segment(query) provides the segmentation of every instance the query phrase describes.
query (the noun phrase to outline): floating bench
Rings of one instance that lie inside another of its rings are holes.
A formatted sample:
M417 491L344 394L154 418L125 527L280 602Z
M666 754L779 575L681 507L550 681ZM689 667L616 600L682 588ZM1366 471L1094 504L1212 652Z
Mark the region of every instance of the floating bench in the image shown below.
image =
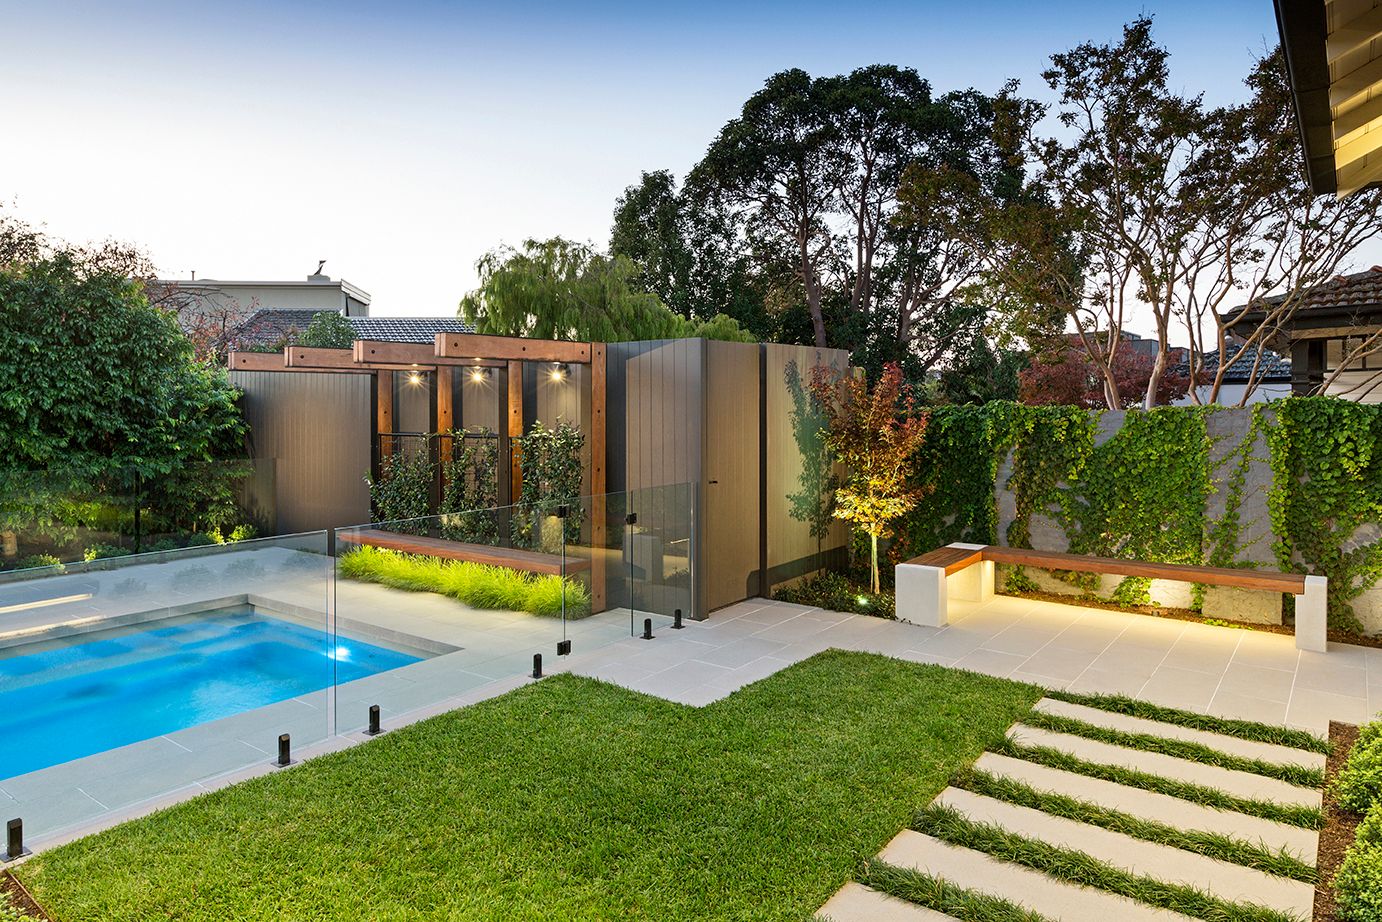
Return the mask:
M1157 563L997 546L957 543L938 549L896 566L896 610L898 619L934 627L948 624L948 600L952 597L963 600L986 602L994 595L994 564L1171 580L1293 594L1295 598L1295 636L1297 649L1324 652L1326 648L1326 607L1327 579L1322 576L1243 569Z
M561 556L532 551L461 542L423 536L404 535L377 529L357 529L338 533L337 541L346 543L370 546L419 555L466 561L547 575L566 575L590 569L590 560L585 558L567 557L564 564Z

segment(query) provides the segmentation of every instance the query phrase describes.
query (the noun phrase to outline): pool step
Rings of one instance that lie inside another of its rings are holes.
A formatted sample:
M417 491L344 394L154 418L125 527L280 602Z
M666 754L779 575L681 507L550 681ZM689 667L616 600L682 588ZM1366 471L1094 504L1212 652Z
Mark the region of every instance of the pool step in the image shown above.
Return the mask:
M1010 728L1007 733L1009 739L1021 745L1040 746L1057 750L1090 762L1154 774L1169 779L1215 788L1235 797L1317 808L1321 806L1322 796L1320 790L1298 787L1277 779L1151 752L1106 743L1074 735L1049 731L1019 723Z
M1199 831L1227 835L1273 851L1283 851L1310 865L1316 862L1318 835L1315 831L1239 813L1200 805L1175 797L1090 777L995 753L984 753L975 764L976 769L998 777L1023 783L1035 789L1072 798L1186 831Z
M1035 705L1035 710L1045 714L1077 720L1109 730L1161 737L1167 739L1199 744L1226 754L1282 765L1294 765L1323 770L1327 757L1323 754L1281 745L1259 742L1123 714L1049 698L1044 698Z
M994 825L1013 834L1059 847L1084 853L1122 871L1167 883L1191 887L1226 901L1250 903L1308 918L1314 902L1314 886L1176 848L1142 840L1084 823L952 787L944 790L933 803L953 809L972 822Z

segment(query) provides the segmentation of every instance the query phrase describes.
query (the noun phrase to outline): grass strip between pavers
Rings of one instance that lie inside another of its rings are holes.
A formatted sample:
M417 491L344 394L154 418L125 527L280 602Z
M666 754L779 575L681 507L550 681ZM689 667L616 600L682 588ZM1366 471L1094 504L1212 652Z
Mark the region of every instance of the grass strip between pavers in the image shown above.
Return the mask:
M1301 922L1295 916L1262 906L1221 899L1191 886L1171 883L1121 870L1085 853L1012 833L994 824L972 821L950 807L931 805L919 811L913 825L915 830L954 845L967 848L1041 872L1069 883L1096 888L1155 907L1214 922Z
M1159 705L1122 695L1088 694L1051 690L1045 697L1107 711L1235 737L1242 739L1285 746L1328 755L1330 751L1329 742L1307 731L1238 719L1217 717Z
M1295 804L1284 804L1271 801L1236 797L1218 789L1123 767L1092 762L1050 747L1023 745L1006 738L990 748L994 753L1022 759L1050 767L1164 794L1213 808L1227 810L1308 829L1319 829L1323 822L1323 812L1318 808Z
M1088 824L1150 842L1169 846L1279 876L1314 884L1318 877L1316 869L1283 850L1273 850L1235 837L1203 830L1185 830L1061 794L1039 790L1018 780L1002 777L977 769L963 769L951 780L953 786L1019 806L1039 810L1048 814Z
M1075 718L1035 710L1023 721L1029 725L1054 732L1060 732L1127 748L1157 753L1226 769L1260 775L1307 789L1320 790L1324 781L1324 770L1307 766L1277 763L1226 753L1201 743L1103 727Z
M903 868L872 858L867 861L859 876L860 882L874 889L966 922L1052 922L1049 918L1004 899L957 885L943 879L913 869Z

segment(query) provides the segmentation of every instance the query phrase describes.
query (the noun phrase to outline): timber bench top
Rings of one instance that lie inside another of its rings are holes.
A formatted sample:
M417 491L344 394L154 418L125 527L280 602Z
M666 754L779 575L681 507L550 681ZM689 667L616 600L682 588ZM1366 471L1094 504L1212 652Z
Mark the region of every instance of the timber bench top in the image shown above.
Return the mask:
M1305 591L1305 575L1272 571L1158 563L989 545L979 548L943 547L905 562L909 564L942 568L949 575L981 561L1042 568L1202 583L1248 589L1284 592L1299 595Z
M413 554L467 561L548 575L560 575L564 572L562 556L520 549L497 547L422 536L396 534L380 529L358 529L337 534L339 541L377 547ZM589 559L568 556L565 560L565 574L590 569Z

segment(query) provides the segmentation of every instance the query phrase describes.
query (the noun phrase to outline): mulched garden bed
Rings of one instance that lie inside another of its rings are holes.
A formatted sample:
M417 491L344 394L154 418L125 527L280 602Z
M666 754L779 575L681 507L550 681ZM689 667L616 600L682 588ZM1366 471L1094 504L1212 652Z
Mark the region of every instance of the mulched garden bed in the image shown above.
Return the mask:
M1343 810L1337 805L1333 792L1334 780L1343 767L1359 735L1359 727L1349 724L1331 721L1329 725L1329 734L1332 750L1327 760L1324 796L1325 823L1319 834L1317 862L1318 878L1315 895L1313 919L1317 922L1333 922L1337 919L1333 879L1346 852L1354 841L1356 828L1361 821L1361 816Z
M33 898L27 890L14 876L10 871L6 870L0 873L0 890L8 899L11 905L32 918L52 922L52 918Z
M1146 605L1127 605L1091 597L1039 591L1017 593L1001 592L997 594L1020 598L1041 600L1058 604L1073 605L1127 613L1136 613L1150 616L1287 635L1294 635L1294 627L1286 625L1241 621L1231 619L1208 617L1192 610L1173 607ZM1327 639L1332 642L1343 643L1382 649L1382 637L1330 629L1327 633Z

